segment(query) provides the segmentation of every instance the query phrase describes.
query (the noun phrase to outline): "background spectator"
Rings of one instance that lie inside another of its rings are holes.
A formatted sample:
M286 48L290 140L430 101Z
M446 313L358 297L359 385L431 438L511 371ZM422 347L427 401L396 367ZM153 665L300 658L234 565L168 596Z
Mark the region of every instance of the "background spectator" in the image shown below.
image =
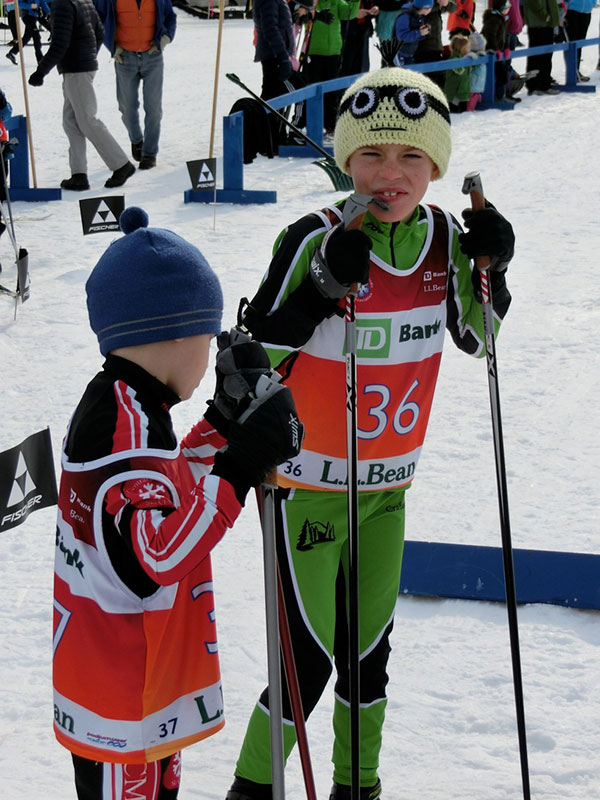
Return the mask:
M430 28L426 19L432 11L434 0L412 0L402 6L395 23L394 30L395 37L399 44L398 51L394 63L398 66L414 63L414 54L419 42L430 34Z
M136 169L102 121L97 118L97 103L93 82L98 67L97 54L104 38L104 30L97 12L91 0L53 0L51 11L52 40L48 50L29 79L31 86L42 86L45 77L55 66L63 76L63 127L69 141L69 160L72 176L60 182L62 188L77 191L89 190L87 171L86 139L90 141L113 174L105 181L105 187L111 188L123 185Z
M470 35L470 55L476 63L470 70L469 76L470 84L470 95L467 104L467 111L473 111L481 100L485 87L487 67L484 60L479 57L485 53L486 47L486 42L481 33L474 31Z
M291 58L295 48L291 14L287 3L283 0L254 0L252 10L256 33L256 41L254 61L261 63L263 77L262 82L261 97L266 100L279 96L288 91L286 83L292 73L292 63Z
M341 20L349 21L356 18L358 13L360 0L319 0L318 7L310 12L313 16L313 20L309 43L307 52L308 56L305 73L309 83L316 83L336 78L339 74L341 60L342 46ZM338 92L328 92L324 97L324 126L327 133L332 135L336 120L338 96Z
M507 18L511 0L491 0L491 7L485 10L483 14L481 33L486 41L488 50L495 51L498 58L494 65L495 85L495 100L511 101L507 94L509 72L508 59L509 55Z
M461 66L453 69L448 69L445 73L446 77L444 90L449 103L450 111L454 113L460 113L467 110L467 104L470 98L470 67ZM455 34L450 41L450 59L461 59L467 56L470 51L470 41L469 37L462 34Z
M139 164L139 169L149 169L155 167L159 146L162 112L162 97L164 68L163 49L175 38L176 18L170 0L94 0L104 27L104 42L114 59L117 97L120 112L130 140L132 156ZM140 126L139 109L139 94L140 82L142 86L144 113L144 129Z
M534 47L554 44L554 30L559 24L559 14L557 0L524 0L524 20L527 26L529 47ZM544 95L542 94L555 95L560 91L552 86L553 81L551 73L552 65L552 52L527 57L527 72L538 70L537 74L527 81L528 94Z
M447 29L450 35L462 34L468 37L473 28L473 21L475 10L475 4L474 0L456 0L457 6L456 10L450 13L447 22Z
M342 20L341 26L343 42L340 71L340 75L355 75L370 71L369 40L372 36L374 31L373 18L377 17L379 10L378 6L373 4L373 0L361 0L356 19Z
M429 34L418 41L416 50L413 56L415 63L428 63L442 60L443 54L442 29L443 31L442 14L455 12L457 8L456 0L435 0L430 14L426 20L429 27ZM445 79L443 71L428 73L428 77L443 88Z
M19 5L24 27L24 32L22 38L22 47L26 46L30 40L33 42L35 56L38 64L43 56L41 37L38 24L40 9L46 14L51 12L46 0L20 0ZM6 56L12 63L17 64L16 55L19 51L18 41L15 40L6 55Z
M595 0L566 0L567 10L565 20L565 28L569 41L582 40L586 38L591 18L591 14L592 10L595 6ZM581 58L581 49L579 48L577 52L578 81L589 81L589 76L582 75L579 69Z

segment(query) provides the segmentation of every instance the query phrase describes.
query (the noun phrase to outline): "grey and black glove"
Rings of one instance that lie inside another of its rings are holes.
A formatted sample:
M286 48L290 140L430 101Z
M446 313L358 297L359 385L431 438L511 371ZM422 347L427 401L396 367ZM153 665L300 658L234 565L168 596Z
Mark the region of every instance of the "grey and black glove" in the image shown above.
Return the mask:
M224 331L217 336L216 379L216 386L213 400L209 401L209 405L205 417L222 435L227 436L230 421L237 418L249 404L257 383L261 375L270 373L271 367L269 359L262 345L237 328L228 331Z
M366 234L359 230L346 230L342 227L336 226L326 235L318 249L314 253L310 266L311 276L315 285L323 297L334 299L340 299L346 295L353 283L367 284L369 276L371 240Z
M243 503L250 486L258 486L274 468L299 454L304 434L304 427L298 417L290 389L281 383L277 374L268 375L264 374L259 377L249 405L237 419L230 422L226 448L215 455L213 473L222 477L233 485L239 500Z

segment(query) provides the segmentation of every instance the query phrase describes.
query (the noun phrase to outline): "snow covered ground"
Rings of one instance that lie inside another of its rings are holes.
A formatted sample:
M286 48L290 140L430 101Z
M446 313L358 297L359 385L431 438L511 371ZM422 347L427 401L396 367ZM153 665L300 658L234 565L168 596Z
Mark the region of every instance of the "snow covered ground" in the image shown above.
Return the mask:
M460 191L465 172L480 169L487 195L513 221L519 245L508 275L514 302L497 345L514 547L599 553L600 442L596 425L600 378L596 341L600 322L597 256L600 245L597 141L600 122L599 94L564 94L557 97L526 97L513 112L491 111L454 117L454 153L447 176L426 197L458 214L466 203ZM381 770L386 800L516 800L521 794L506 612L502 605L400 598L392 643L390 699ZM269 260L272 241L284 225L336 198L325 173L304 160L259 159L245 169L245 188L277 189L276 206L184 205L183 192L190 186L185 162L208 155L218 23L196 20L178 11L178 36L166 52L165 116L157 169L135 175L124 187L126 203L146 207L152 225L172 228L199 246L221 278L226 299L225 324L233 324L239 297L253 293ZM0 296L0 451L47 425L51 428L57 467L61 439L71 411L102 361L87 323L84 283L92 267L111 239L111 233L82 237L77 194L65 193L62 202L13 204L18 241L30 251L31 298L13 322L11 301ZM51 688L51 595L55 509L45 509L0 540L0 795L11 800L66 800L75 796L69 755L53 740ZM519 608L532 796L537 800L596 800L600 795L600 625L597 613L539 605ZM408 498L407 537L413 539L499 546L500 542L485 363L465 357L448 342L420 471ZM224 731L185 752L181 799L223 800L248 717L266 676L260 532L252 501L213 555L227 721ZM59 75L52 73L41 88L28 88L39 187L57 186L69 172L60 116L62 101ZM221 156L221 119L241 93L223 75L234 70L258 90L261 70L253 62L251 21L226 20L223 33L215 154ZM308 724L319 797L329 796L332 694L329 690ZM104 49L96 84L101 115L125 147L128 143L116 106L112 64ZM192 401L176 409L176 428L182 435L202 411L213 387L209 376ZM17 113L25 113L19 70L0 57L0 83ZM95 152L89 152L90 197L102 195L107 171ZM303 797L301 773L295 753L286 772L289 798ZM3 284L15 282L10 243L5 235L0 244ZM582 69L598 86L597 47L584 48ZM595 8L589 35L597 35L599 11ZM27 75L34 69L32 49L26 49ZM560 81L565 71L557 54L554 73Z

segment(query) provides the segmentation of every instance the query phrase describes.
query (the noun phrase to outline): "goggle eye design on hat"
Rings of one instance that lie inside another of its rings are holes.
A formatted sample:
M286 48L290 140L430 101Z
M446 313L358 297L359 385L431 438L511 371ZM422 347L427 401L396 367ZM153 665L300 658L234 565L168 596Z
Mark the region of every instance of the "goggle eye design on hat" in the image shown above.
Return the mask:
M419 89L410 86L409 88L399 89L394 98L396 105L401 112L408 116L416 119L420 118L426 114L428 107L427 97L424 92Z
M377 87L362 87L353 95L345 100L340 107L340 115L348 110L354 118L361 119L369 116L375 112L382 101L387 98L392 99L399 112L404 116L413 120L417 120L423 117L430 107L438 112L449 122L449 112L441 101L417 87L400 87L392 85L385 85Z
M354 117L359 119L372 113L378 107L380 100L379 92L373 87L367 87L359 90L352 98L350 108L350 112Z

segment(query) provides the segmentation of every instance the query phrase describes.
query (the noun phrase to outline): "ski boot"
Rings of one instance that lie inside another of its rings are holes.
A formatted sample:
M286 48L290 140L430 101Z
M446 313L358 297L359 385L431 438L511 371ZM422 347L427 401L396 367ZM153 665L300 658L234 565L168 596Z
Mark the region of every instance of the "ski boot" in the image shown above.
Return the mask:
M334 782L330 795L329 800L350 800L351 796L351 787L346 785L339 784ZM379 780L373 787L361 787L359 795L361 800L376 800L381 797L382 786Z
M271 784L260 784L250 780L240 777L235 777L233 782L226 796L226 800L272 800L272 788Z

